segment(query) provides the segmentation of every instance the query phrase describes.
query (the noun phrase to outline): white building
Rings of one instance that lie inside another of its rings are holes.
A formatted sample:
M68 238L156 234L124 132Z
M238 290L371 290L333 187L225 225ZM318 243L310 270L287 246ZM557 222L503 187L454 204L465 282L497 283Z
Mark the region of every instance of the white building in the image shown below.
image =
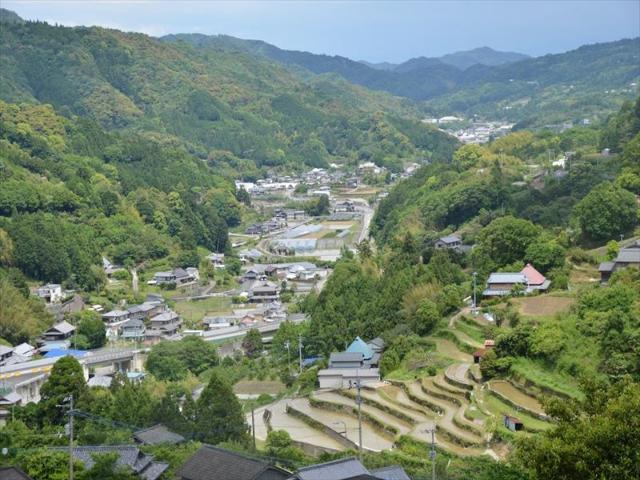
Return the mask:
M36 292L37 296L43 299L48 303L58 303L62 301L63 295L62 289L61 285L57 284L48 284L38 288Z

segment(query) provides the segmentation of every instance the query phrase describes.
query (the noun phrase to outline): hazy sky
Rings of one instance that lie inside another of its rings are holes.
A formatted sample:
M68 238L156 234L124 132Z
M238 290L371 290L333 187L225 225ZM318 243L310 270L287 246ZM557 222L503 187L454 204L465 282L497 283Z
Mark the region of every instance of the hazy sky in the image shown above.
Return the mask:
M242 1L78 0L74 1L40 0L1 0L2 7L14 10L23 17L68 25L99 25L158 36L170 33L199 32L209 34L223 33L243 38L261 39L283 48L346 56L355 59L398 62L417 56L433 56L483 46L537 55L567 51L584 44L640 36L640 0L590 0L558 1L554 0L452 1Z

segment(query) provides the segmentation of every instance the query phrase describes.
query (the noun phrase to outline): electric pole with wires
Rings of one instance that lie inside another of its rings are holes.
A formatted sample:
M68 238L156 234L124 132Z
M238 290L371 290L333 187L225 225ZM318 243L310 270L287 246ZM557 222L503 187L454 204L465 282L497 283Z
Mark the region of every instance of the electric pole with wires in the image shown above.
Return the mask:
M69 442L69 480L74 480L73 452L73 446L74 424L74 407L73 403L74 401L73 394L68 395L70 396L64 398L64 401L69 401L68 405L66 404L57 405L58 407L65 408L68 406L69 410L68 412L69 418L68 426Z
M361 405L362 401L361 396L361 383L359 377L359 370L356 370L357 376L356 381L349 380L349 388L357 388L356 403L358 410L358 420L359 442L358 446L359 452L359 460L362 461L363 442L362 439L362 426Z

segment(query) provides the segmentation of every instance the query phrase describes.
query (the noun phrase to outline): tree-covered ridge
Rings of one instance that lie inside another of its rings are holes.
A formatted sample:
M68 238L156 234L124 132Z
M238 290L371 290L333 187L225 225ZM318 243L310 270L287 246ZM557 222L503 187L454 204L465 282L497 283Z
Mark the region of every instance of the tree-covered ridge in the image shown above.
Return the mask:
M547 133L516 132L484 146L466 145L456 151L450 164L434 164L424 167L413 176L397 185L380 204L372 223L372 232L378 242L383 244L405 232L417 234L422 238L432 239L445 230L466 230L470 232L494 219L497 211L513 214L548 228L575 227L574 235L582 233L591 240L604 240L629 231L635 222L633 194L639 194L638 146L640 137L640 101L625 103L618 114L612 116L603 128L575 128L558 135ZM572 152L560 176L551 164L558 152ZM598 153L606 144L618 156L603 156ZM620 208L608 214L602 208ZM606 227L598 227L603 222L608 223Z
M67 282L71 286L95 289L102 283L101 255L107 255L112 261L122 264L135 264L149 259L191 252L199 245L211 250L224 251L227 245L227 227L239 223L241 207L235 198L233 184L214 173L210 167L186 153L183 148L135 135L122 136L107 133L91 121L79 119L71 120L57 115L50 106L0 103L0 228L7 245L0 262L5 269L16 267L27 276L46 282Z
M278 64L247 54L225 49L197 49L183 42L170 44L147 36L99 28L78 28L56 27L39 21L22 24L4 24L0 36L3 68L0 74L0 94L5 101L50 103L64 115L74 114L89 117L108 129L126 129L166 143L185 145L193 154L233 173L249 176L259 176L258 166L326 166L330 158L350 161L371 160L397 168L399 159L438 157L450 153L456 142L444 134L420 124L415 120L398 120L404 117L416 117L416 110L409 102L351 85L339 79L318 77L304 81ZM413 139L415 129L420 130L419 137L429 137L429 143Z
M374 90L380 90L427 103L425 110L433 114L444 115L454 113L483 115L493 119L506 119L529 126L540 126L567 121L578 122L585 118L595 121L616 110L625 98L631 98L636 93L630 83L639 81L640 71L637 52L640 47L640 38L585 46L565 53L532 58L491 66L480 64L471 65L463 56L462 61L468 68L462 70L442 59L422 58L410 60L393 68L380 69L343 57L280 49L263 41L245 40L223 35L211 36L196 34L164 36L168 42L185 41L200 48L244 52L274 60L289 66L318 74L335 73L350 81ZM482 55L481 48L474 56Z

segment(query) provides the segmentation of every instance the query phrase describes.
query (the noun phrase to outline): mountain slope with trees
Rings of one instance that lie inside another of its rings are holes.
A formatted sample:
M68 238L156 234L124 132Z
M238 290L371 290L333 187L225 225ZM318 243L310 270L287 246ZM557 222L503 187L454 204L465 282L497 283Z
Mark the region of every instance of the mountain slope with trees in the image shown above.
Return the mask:
M148 138L184 146L190 153L231 174L255 178L263 173L260 168L278 167L327 166L330 160L372 160L398 170L400 160L447 156L457 143L443 133L420 124L417 120L417 111L411 102L361 88L339 79L317 77L303 80L278 64L263 58L222 49L198 49L184 43L161 41L145 35L98 28L52 26L42 22L4 23L0 33L0 49L3 68L0 74L0 97L7 102L51 103L62 115L88 117L107 129L126 130Z
M457 113L468 115L476 114L493 119L504 119L519 123L523 126L540 126L567 121L579 122L586 117L592 121L603 120L607 114L612 113L627 99L632 98L638 91L629 85L640 80L640 38L585 46L565 53L532 58L509 57L509 61L498 60L494 53L483 48L439 58L416 58L399 65L384 64L384 68L377 68L343 57L280 49L263 41L245 40L223 35L209 36L198 34L183 34L164 37L167 42L184 42L201 48L246 53L268 58L300 70L321 74L335 73L356 84L425 102L423 108L428 113L438 115Z

